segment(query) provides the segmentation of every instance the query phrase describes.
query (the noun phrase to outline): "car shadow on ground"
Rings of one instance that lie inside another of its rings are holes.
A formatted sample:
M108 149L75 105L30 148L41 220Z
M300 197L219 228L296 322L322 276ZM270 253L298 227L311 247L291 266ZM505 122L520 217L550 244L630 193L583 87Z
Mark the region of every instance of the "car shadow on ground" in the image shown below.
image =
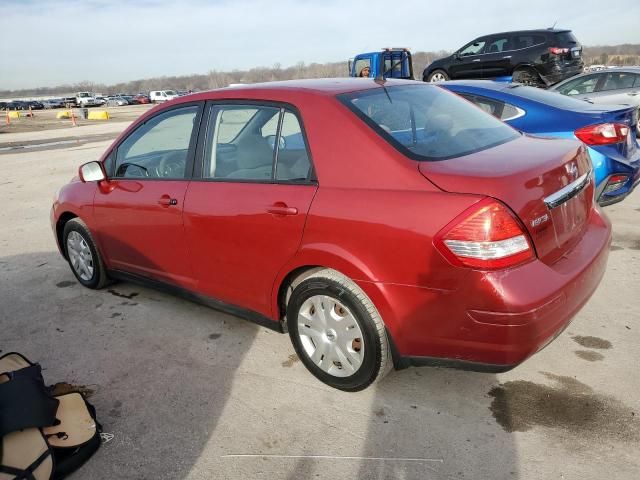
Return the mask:
M113 433L113 437L73 478L184 478L200 456L227 403L235 373L261 326L152 290L128 283L116 283L98 291L86 289L75 280L68 266L56 251L0 258L0 353L19 351L43 366L45 381L50 384L66 381L68 390L79 388L87 393L106 432Z

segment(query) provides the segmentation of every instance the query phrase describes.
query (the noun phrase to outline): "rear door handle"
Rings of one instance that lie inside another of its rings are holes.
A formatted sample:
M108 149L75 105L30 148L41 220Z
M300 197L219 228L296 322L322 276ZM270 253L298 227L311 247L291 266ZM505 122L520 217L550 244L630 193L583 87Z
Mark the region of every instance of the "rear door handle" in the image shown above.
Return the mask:
M476 59L472 60L472 62L479 62L482 60L480 59Z
M509 59L513 57L509 55L510 56L504 56L503 59Z
M628 95L631 96L635 96L639 94L640 94L640 92L629 92Z
M158 203L159 204L165 207L178 205L177 204L177 199L173 198L172 198L168 195L164 195L159 198Z
M298 215L298 209L294 207L288 207L284 202L279 202L267 208L267 212L274 215Z

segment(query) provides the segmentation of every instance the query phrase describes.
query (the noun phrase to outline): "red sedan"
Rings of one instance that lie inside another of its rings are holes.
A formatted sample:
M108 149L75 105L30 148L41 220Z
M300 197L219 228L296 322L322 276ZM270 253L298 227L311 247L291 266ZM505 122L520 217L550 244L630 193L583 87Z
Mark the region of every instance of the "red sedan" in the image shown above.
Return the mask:
M297 353L312 374L333 387L349 391L362 390L394 367L422 364L444 365L486 371L503 371L514 367L554 339L592 295L605 271L611 237L611 224L594 202L594 178L584 146L572 140L530 138L442 88L418 82L328 79L263 84L201 93L173 100L149 111L130 126L97 161L80 166L79 176L61 189L52 209L52 225L58 245L80 284L97 289L116 279L150 283L289 334Z

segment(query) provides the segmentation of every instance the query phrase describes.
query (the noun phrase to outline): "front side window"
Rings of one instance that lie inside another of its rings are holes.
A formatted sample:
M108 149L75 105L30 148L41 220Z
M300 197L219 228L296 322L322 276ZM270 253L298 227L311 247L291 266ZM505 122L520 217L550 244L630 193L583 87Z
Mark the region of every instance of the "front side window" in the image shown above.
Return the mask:
M498 53L509 50L511 49L508 36L503 36L501 37L495 37L491 39L487 49L485 53Z
M486 42L484 39L479 39L468 45L464 47L460 50L459 55L462 56L476 55L482 53Z
M404 154L416 160L442 160L474 153L515 139L520 136L516 131L455 95L439 87L430 85L410 85L404 86L383 87L339 95L338 98L375 130L382 137Z
M190 144L199 107L194 105L170 110L159 114L146 122L132 133L117 148L114 177L123 178L183 179L186 175L187 160Z
M287 109L269 106L225 105L211 109L204 152L202 178L253 181L300 181L307 180L310 168L310 162L301 126L296 115Z
M592 75L585 77L576 79L568 82L564 85L558 88L559 92L565 95L573 96L574 95L578 95L589 94L595 91L599 80L601 77L601 75Z

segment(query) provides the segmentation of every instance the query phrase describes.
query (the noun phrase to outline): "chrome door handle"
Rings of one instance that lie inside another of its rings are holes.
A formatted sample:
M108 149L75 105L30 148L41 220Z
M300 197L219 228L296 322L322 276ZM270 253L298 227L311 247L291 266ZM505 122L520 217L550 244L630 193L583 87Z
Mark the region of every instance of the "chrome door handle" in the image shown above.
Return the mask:
M482 60L480 59L476 59L472 60L472 62L479 62Z
M504 56L503 59L509 59L513 57L509 55L510 56Z

